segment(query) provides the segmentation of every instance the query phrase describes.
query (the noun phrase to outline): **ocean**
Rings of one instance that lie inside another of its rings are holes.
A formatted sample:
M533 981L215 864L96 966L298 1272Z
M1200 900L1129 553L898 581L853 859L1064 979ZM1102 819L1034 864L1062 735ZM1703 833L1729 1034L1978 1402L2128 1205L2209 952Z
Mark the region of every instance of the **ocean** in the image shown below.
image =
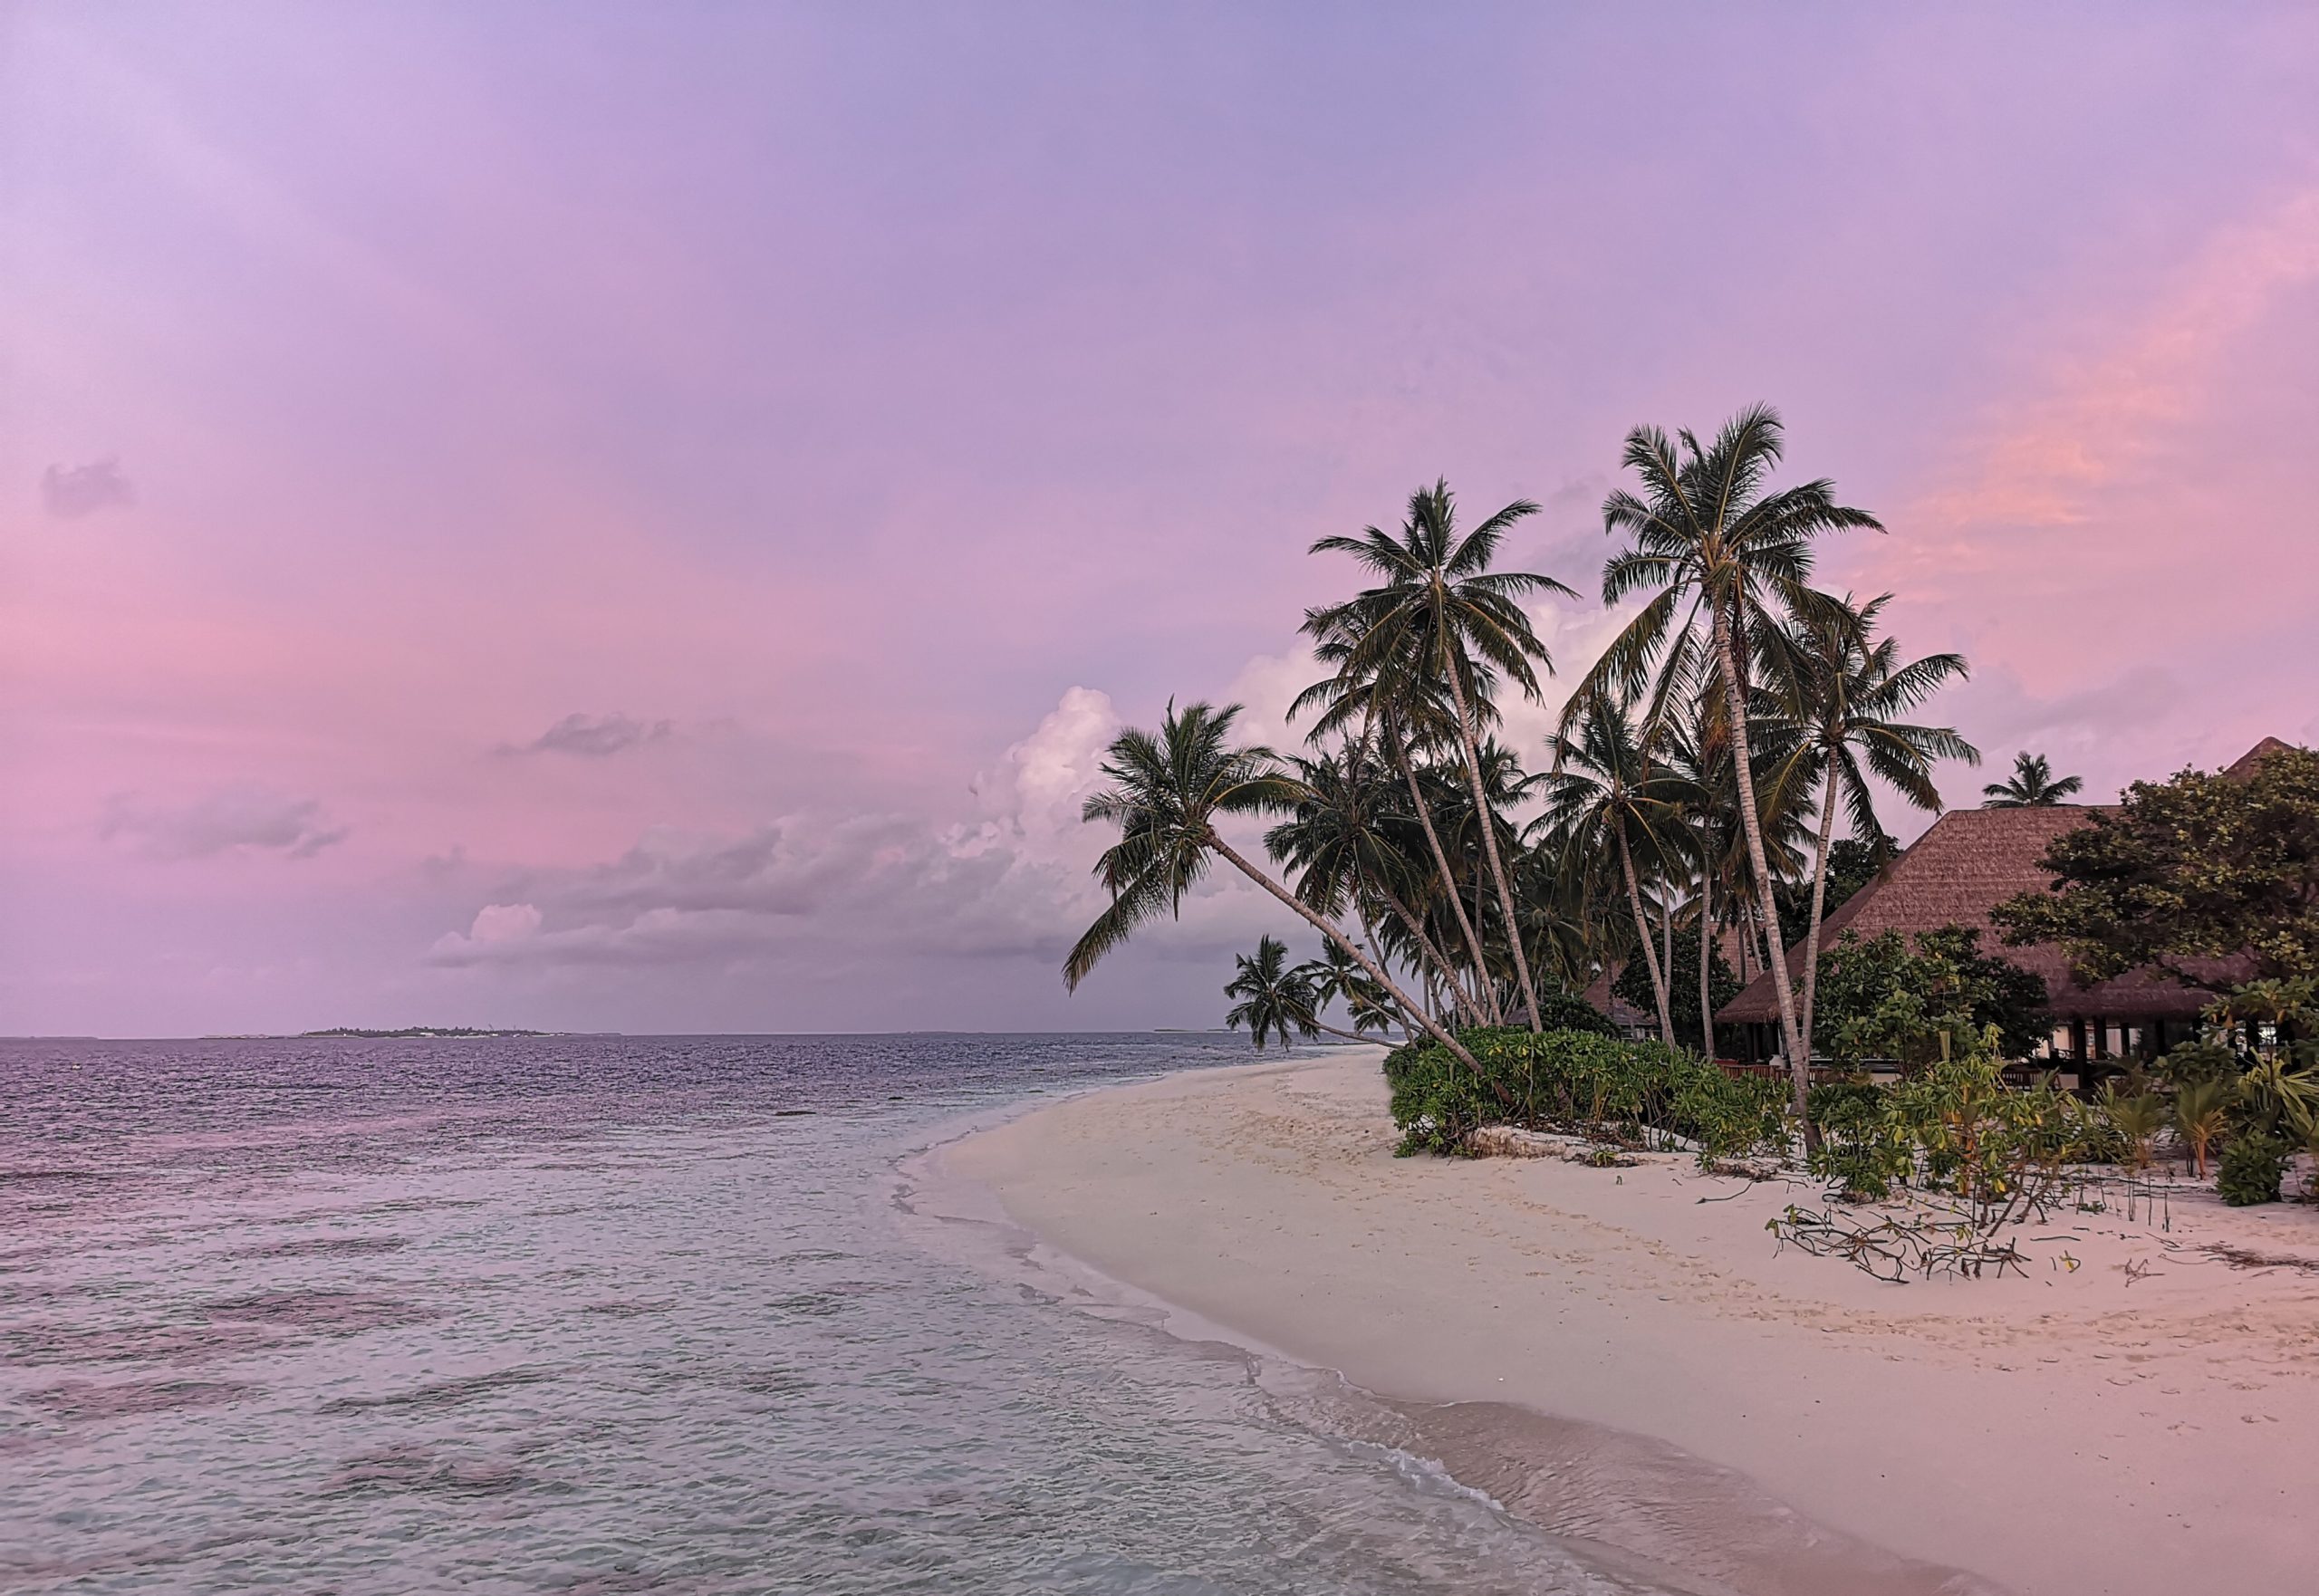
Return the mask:
M1328 1417L1359 1398L1319 1375L1081 1304L1010 1266L1018 1246L917 1202L912 1160L972 1123L1101 1083L1249 1060L1241 1037L1139 1034L0 1043L0 1591L613 1592L1334 1593L1643 1591L1665 1589L1514 1519L1433 1465Z

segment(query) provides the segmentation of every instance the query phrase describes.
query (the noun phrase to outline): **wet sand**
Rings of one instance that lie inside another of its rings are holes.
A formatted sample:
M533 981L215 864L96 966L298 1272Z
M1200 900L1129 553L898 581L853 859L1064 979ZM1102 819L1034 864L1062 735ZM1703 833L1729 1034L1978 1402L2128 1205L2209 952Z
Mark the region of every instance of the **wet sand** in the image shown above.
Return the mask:
M1605 1170L1546 1159L1396 1159L1375 1050L1350 1050L1315 1061L1190 1074L1076 1098L957 1143L943 1156L951 1170L987 1186L1015 1221L1075 1259L1258 1345L1341 1372L1403 1417L1406 1445L1550 1530L1693 1571L1708 1589L1814 1593L2007 1589L2033 1596L2308 1592L2319 1577L2319 1517L2309 1510L2319 1441L2319 1212L2298 1204L2238 1211L2182 1195L2152 1224L2074 1211L2025 1232L2030 1277L1882 1284L1839 1260L1776 1251L1765 1222L1814 1188L1703 1176L1679 1157ZM2219 1246L2314 1265L2246 1266L2205 1249Z

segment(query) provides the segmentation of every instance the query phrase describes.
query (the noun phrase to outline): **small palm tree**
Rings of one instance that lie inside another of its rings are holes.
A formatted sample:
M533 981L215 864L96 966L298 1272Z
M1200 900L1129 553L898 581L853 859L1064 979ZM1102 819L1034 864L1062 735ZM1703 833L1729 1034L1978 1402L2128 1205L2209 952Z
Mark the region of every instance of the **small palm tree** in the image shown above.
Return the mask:
M2099 1105L2102 1115L2124 1145L2130 1169L2138 1174L2149 1167L2153 1141L2167 1120L2163 1101L2154 1093L2146 1091L2120 1093L2115 1081L2105 1083Z
M1369 1040L1362 1033L1382 1033L1396 1021L1390 996L1359 967L1346 951L1333 942L1324 944L1321 957L1300 965L1294 973L1304 977L1314 997L1314 1024L1325 1032L1352 1041ZM1344 1031L1318 1017L1333 1000L1342 999L1353 1026L1352 1032Z
M1094 870L1112 899L1068 954L1063 969L1067 987L1073 989L1105 955L1125 943L1137 927L1163 914L1178 915L1182 899L1221 858L1335 944L1469 1070L1479 1068L1464 1044L1390 980L1386 972L1339 928L1232 847L1216 830L1218 818L1280 813L1293 810L1304 791L1266 748L1233 745L1230 734L1241 707L1192 703L1179 711L1170 703L1157 733L1130 728L1113 740L1102 768L1113 786L1087 799L1082 819L1116 824L1121 836L1099 860Z
M1287 949L1282 942L1268 934L1261 937L1255 954L1236 956L1236 974L1224 987L1225 995L1240 1000L1225 1016L1229 1029L1248 1028L1256 1051L1263 1052L1268 1034L1285 1048L1294 1035L1310 1039L1320 1033L1314 1015L1315 998L1303 966L1286 966Z
M2227 1126L2228 1114L2237 1095L2237 1083L2224 1077L2186 1084L2177 1091L2175 1104L2175 1126L2191 1157L2194 1178L2205 1177L2211 1146Z
M1358 536L1333 535L1315 541L1311 551L1350 553L1381 581L1348 601L1308 617L1307 629L1317 639L1336 635L1351 640L1341 671L1349 681L1377 680L1390 692L1393 673L1414 670L1423 681L1409 684L1412 695L1423 697L1428 684L1447 686L1475 805L1489 813L1479 740L1487 687L1492 673L1505 676L1533 700L1539 697L1538 668L1553 668L1550 658L1519 601L1535 591L1575 596L1567 586L1538 573L1489 570L1506 532L1539 507L1527 500L1515 500L1465 534L1457 529L1453 498L1444 481L1412 494L1406 522L1398 535L1371 525ZM1508 874L1494 823L1480 827L1519 985L1534 1033L1541 1028L1538 1006Z
M2074 775L2054 778L2046 756L2024 751L2016 755L2013 776L2006 781L1986 785L1984 807L2001 808L2055 806L2076 794L2083 787L2083 778Z

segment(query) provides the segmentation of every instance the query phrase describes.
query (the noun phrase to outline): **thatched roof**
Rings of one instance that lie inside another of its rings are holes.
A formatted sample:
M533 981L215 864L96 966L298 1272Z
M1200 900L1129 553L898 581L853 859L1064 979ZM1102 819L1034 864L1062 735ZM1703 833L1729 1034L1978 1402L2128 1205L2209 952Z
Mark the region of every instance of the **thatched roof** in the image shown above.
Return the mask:
M1867 939L1894 929L1910 937L1951 925L1979 929L1983 952L1996 954L2045 978L2055 1015L2192 1018L2211 996L2154 970L2138 970L2091 985L2078 982L2062 948L2046 943L2007 947L1988 918L1992 907L2023 891L2047 889L2054 879L2038 862L2053 839L2086 822L2097 810L2091 805L1950 810L1823 922L1821 941L1823 949L1850 930ZM1732 1023L1775 1023L1779 1014L1772 975L1766 970L1719 1012L1718 1020ZM1785 953L1792 978L1800 982L1804 953L1801 942Z

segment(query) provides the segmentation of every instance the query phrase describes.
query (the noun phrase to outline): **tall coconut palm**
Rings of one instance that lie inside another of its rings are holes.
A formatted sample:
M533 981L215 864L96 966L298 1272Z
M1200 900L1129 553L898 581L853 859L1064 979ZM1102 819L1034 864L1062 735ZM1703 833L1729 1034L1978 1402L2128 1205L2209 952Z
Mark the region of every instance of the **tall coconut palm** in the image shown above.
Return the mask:
M1225 995L1239 1000L1225 1017L1229 1029L1248 1028L1256 1051L1263 1052L1268 1034L1285 1048L1296 1036L1310 1038L1319 1034L1316 996L1303 966L1286 966L1287 948L1269 934L1260 937L1256 954L1236 956L1236 975L1224 987Z
M1984 786L1985 808L2000 808L2055 806L2074 796L2083 787L2082 776L2053 777L2047 757L2025 751L2016 755L2013 775L2006 781Z
M1640 477L1642 493L1615 490L1604 503L1605 531L1628 537L1630 545L1606 564L1602 591L1606 604L1650 589L1656 593L1605 653L1604 668L1632 683L1645 679L1662 655L1698 649L1697 614L1704 607L1708 623L1705 668L1721 679L1755 892L1766 927L1778 927L1775 895L1755 789L1755 757L1749 736L1750 659L1774 626L1773 604L1803 614L1819 602L1808 587L1814 537L1840 528L1882 529L1873 515L1836 503L1832 484L1823 479L1770 492L1765 480L1785 450L1782 423L1769 406L1742 411L1705 446L1687 429L1673 442L1658 428L1638 428L1628 435L1621 461ZM1770 959L1798 1115L1804 1118L1809 1075L1795 992L1784 957Z
M1579 719L1574 736L1556 732L1548 739L1554 763L1544 779L1547 817L1581 851L1615 854L1656 1004L1662 1042L1671 1048L1677 1045L1671 1016L1669 972L1662 968L1647 916L1635 857L1638 843L1648 860L1660 862L1679 855L1685 845L1685 814L1701 795L1698 784L1667 764L1653 764L1623 706L1598 697Z
M1342 949L1432 1036L1470 1070L1479 1068L1461 1042L1406 993L1337 926L1295 897L1225 840L1216 827L1222 817L1277 814L1293 809L1303 791L1267 748L1235 745L1230 736L1241 707L1192 703L1179 711L1170 703L1157 734L1138 728L1123 731L1111 744L1102 769L1113 785L1086 800L1082 819L1118 825L1121 836L1099 860L1094 871L1112 897L1110 904L1072 948L1063 967L1067 987L1073 989L1106 954L1125 943L1138 927L1159 916L1179 914L1182 898L1221 858Z
M1395 672L1412 668L1431 682L1447 686L1456 714L1457 728L1476 807L1488 813L1479 745L1483 691L1489 672L1502 674L1533 700L1539 696L1538 668L1552 668L1551 659L1519 602L1527 594L1550 591L1575 597L1567 586L1537 573L1489 570L1507 531L1539 506L1516 499L1464 534L1456 526L1454 500L1443 480L1411 495L1407 520L1398 535L1373 526L1356 536L1333 535L1316 540L1311 551L1351 553L1381 582L1309 621L1316 636L1337 632L1352 639L1342 670L1350 679L1390 682ZM1531 1030L1541 1030L1541 1020L1510 882L1494 823L1480 829Z
M1893 718L1920 704L1949 681L1969 676L1968 662L1958 653L1939 653L1900 665L1896 639L1874 637L1889 592L1855 607L1851 596L1790 619L1786 636L1799 667L1783 686L1795 741L1772 779L1775 794L1799 798L1816 783L1822 800L1807 928L1801 1018L1803 1044L1808 1058L1814 1040L1819 946L1835 814L1840 800L1847 804L1855 835L1882 834L1865 774L1873 774L1919 809L1938 814L1943 803L1930 774L1935 761L1947 758L1977 764L1979 751L1950 727L1911 725Z

